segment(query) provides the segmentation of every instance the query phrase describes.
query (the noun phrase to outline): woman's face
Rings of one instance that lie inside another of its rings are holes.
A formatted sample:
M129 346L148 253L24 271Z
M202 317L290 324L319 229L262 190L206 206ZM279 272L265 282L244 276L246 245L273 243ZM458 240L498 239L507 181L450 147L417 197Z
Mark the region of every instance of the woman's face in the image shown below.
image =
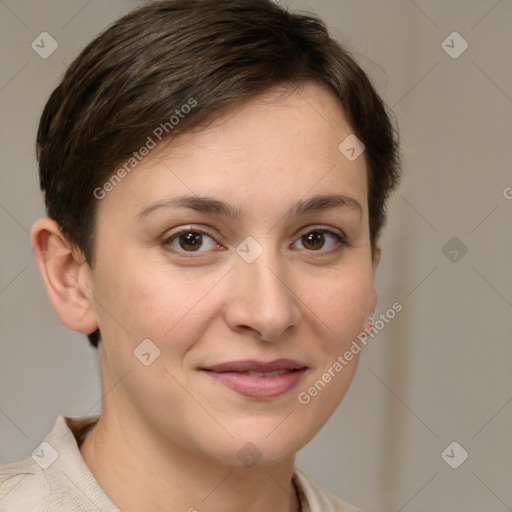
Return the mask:
M365 326L376 301L369 237L365 154L354 160L346 158L337 146L352 132L334 95L318 85L308 85L285 97L271 92L245 104L203 131L187 132L165 148L156 148L98 203L95 264L86 282L94 297L93 306L102 336L102 371L104 390L103 413L121 418L124 426L152 435L195 454L237 465L249 462L273 463L294 454L318 432L346 393L356 370L358 356L333 370ZM317 382L316 394L307 392Z

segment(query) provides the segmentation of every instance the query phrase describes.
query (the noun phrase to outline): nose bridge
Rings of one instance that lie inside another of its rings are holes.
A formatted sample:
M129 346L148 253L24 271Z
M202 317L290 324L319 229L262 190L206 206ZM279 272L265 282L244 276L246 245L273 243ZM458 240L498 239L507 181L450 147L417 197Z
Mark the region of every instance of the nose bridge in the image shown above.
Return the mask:
M247 283L248 287L245 291L252 297L252 302L256 304L262 303L262 305L278 301L288 300L289 289L284 285L286 271L283 262L275 248L270 236L265 237L259 236L258 241L248 242L250 251L258 251L253 255L254 259L245 259L242 255L237 263L237 271L245 276L239 278ZM259 245L259 251L257 247L254 247L255 243Z
M296 297L289 282L289 273L286 267L286 261L281 257L270 234L242 242L237 249L238 257L235 264L233 276L237 290L232 318L239 326L243 325L255 329L267 340L278 338L289 326L297 323L300 315Z

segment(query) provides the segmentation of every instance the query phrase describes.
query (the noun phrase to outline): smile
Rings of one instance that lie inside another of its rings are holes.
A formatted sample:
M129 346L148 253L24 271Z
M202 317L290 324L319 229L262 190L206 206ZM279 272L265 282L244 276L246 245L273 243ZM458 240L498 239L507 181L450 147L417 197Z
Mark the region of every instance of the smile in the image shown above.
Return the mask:
M204 374L241 395L258 400L274 398L282 395L292 390L300 382L308 367L299 362L286 359L280 359L271 362L251 361L236 361L224 363L200 369Z

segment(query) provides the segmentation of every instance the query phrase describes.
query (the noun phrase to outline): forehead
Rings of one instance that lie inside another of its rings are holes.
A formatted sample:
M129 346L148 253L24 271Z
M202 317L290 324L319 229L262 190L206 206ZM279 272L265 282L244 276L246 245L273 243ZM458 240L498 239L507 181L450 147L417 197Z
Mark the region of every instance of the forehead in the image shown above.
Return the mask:
M307 84L295 90L273 90L231 108L204 128L194 129L156 147L100 201L99 208L119 211L125 208L140 210L148 206L148 201L178 195L215 196L222 200L229 200L244 209L275 207L276 200L290 204L302 196L333 192L357 197L364 207L366 203L366 167L363 155L352 162L339 150L340 143L352 133L338 99L325 87L314 84Z

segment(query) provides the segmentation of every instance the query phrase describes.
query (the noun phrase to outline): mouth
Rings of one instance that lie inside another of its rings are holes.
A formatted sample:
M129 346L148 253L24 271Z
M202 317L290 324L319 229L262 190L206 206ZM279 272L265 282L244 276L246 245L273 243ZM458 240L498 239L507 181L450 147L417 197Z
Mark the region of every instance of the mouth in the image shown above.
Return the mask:
M227 362L203 368L199 370L217 382L244 396L255 399L260 400L278 397L292 390L302 378L308 367L300 362L288 359L280 359L269 362L251 360Z

